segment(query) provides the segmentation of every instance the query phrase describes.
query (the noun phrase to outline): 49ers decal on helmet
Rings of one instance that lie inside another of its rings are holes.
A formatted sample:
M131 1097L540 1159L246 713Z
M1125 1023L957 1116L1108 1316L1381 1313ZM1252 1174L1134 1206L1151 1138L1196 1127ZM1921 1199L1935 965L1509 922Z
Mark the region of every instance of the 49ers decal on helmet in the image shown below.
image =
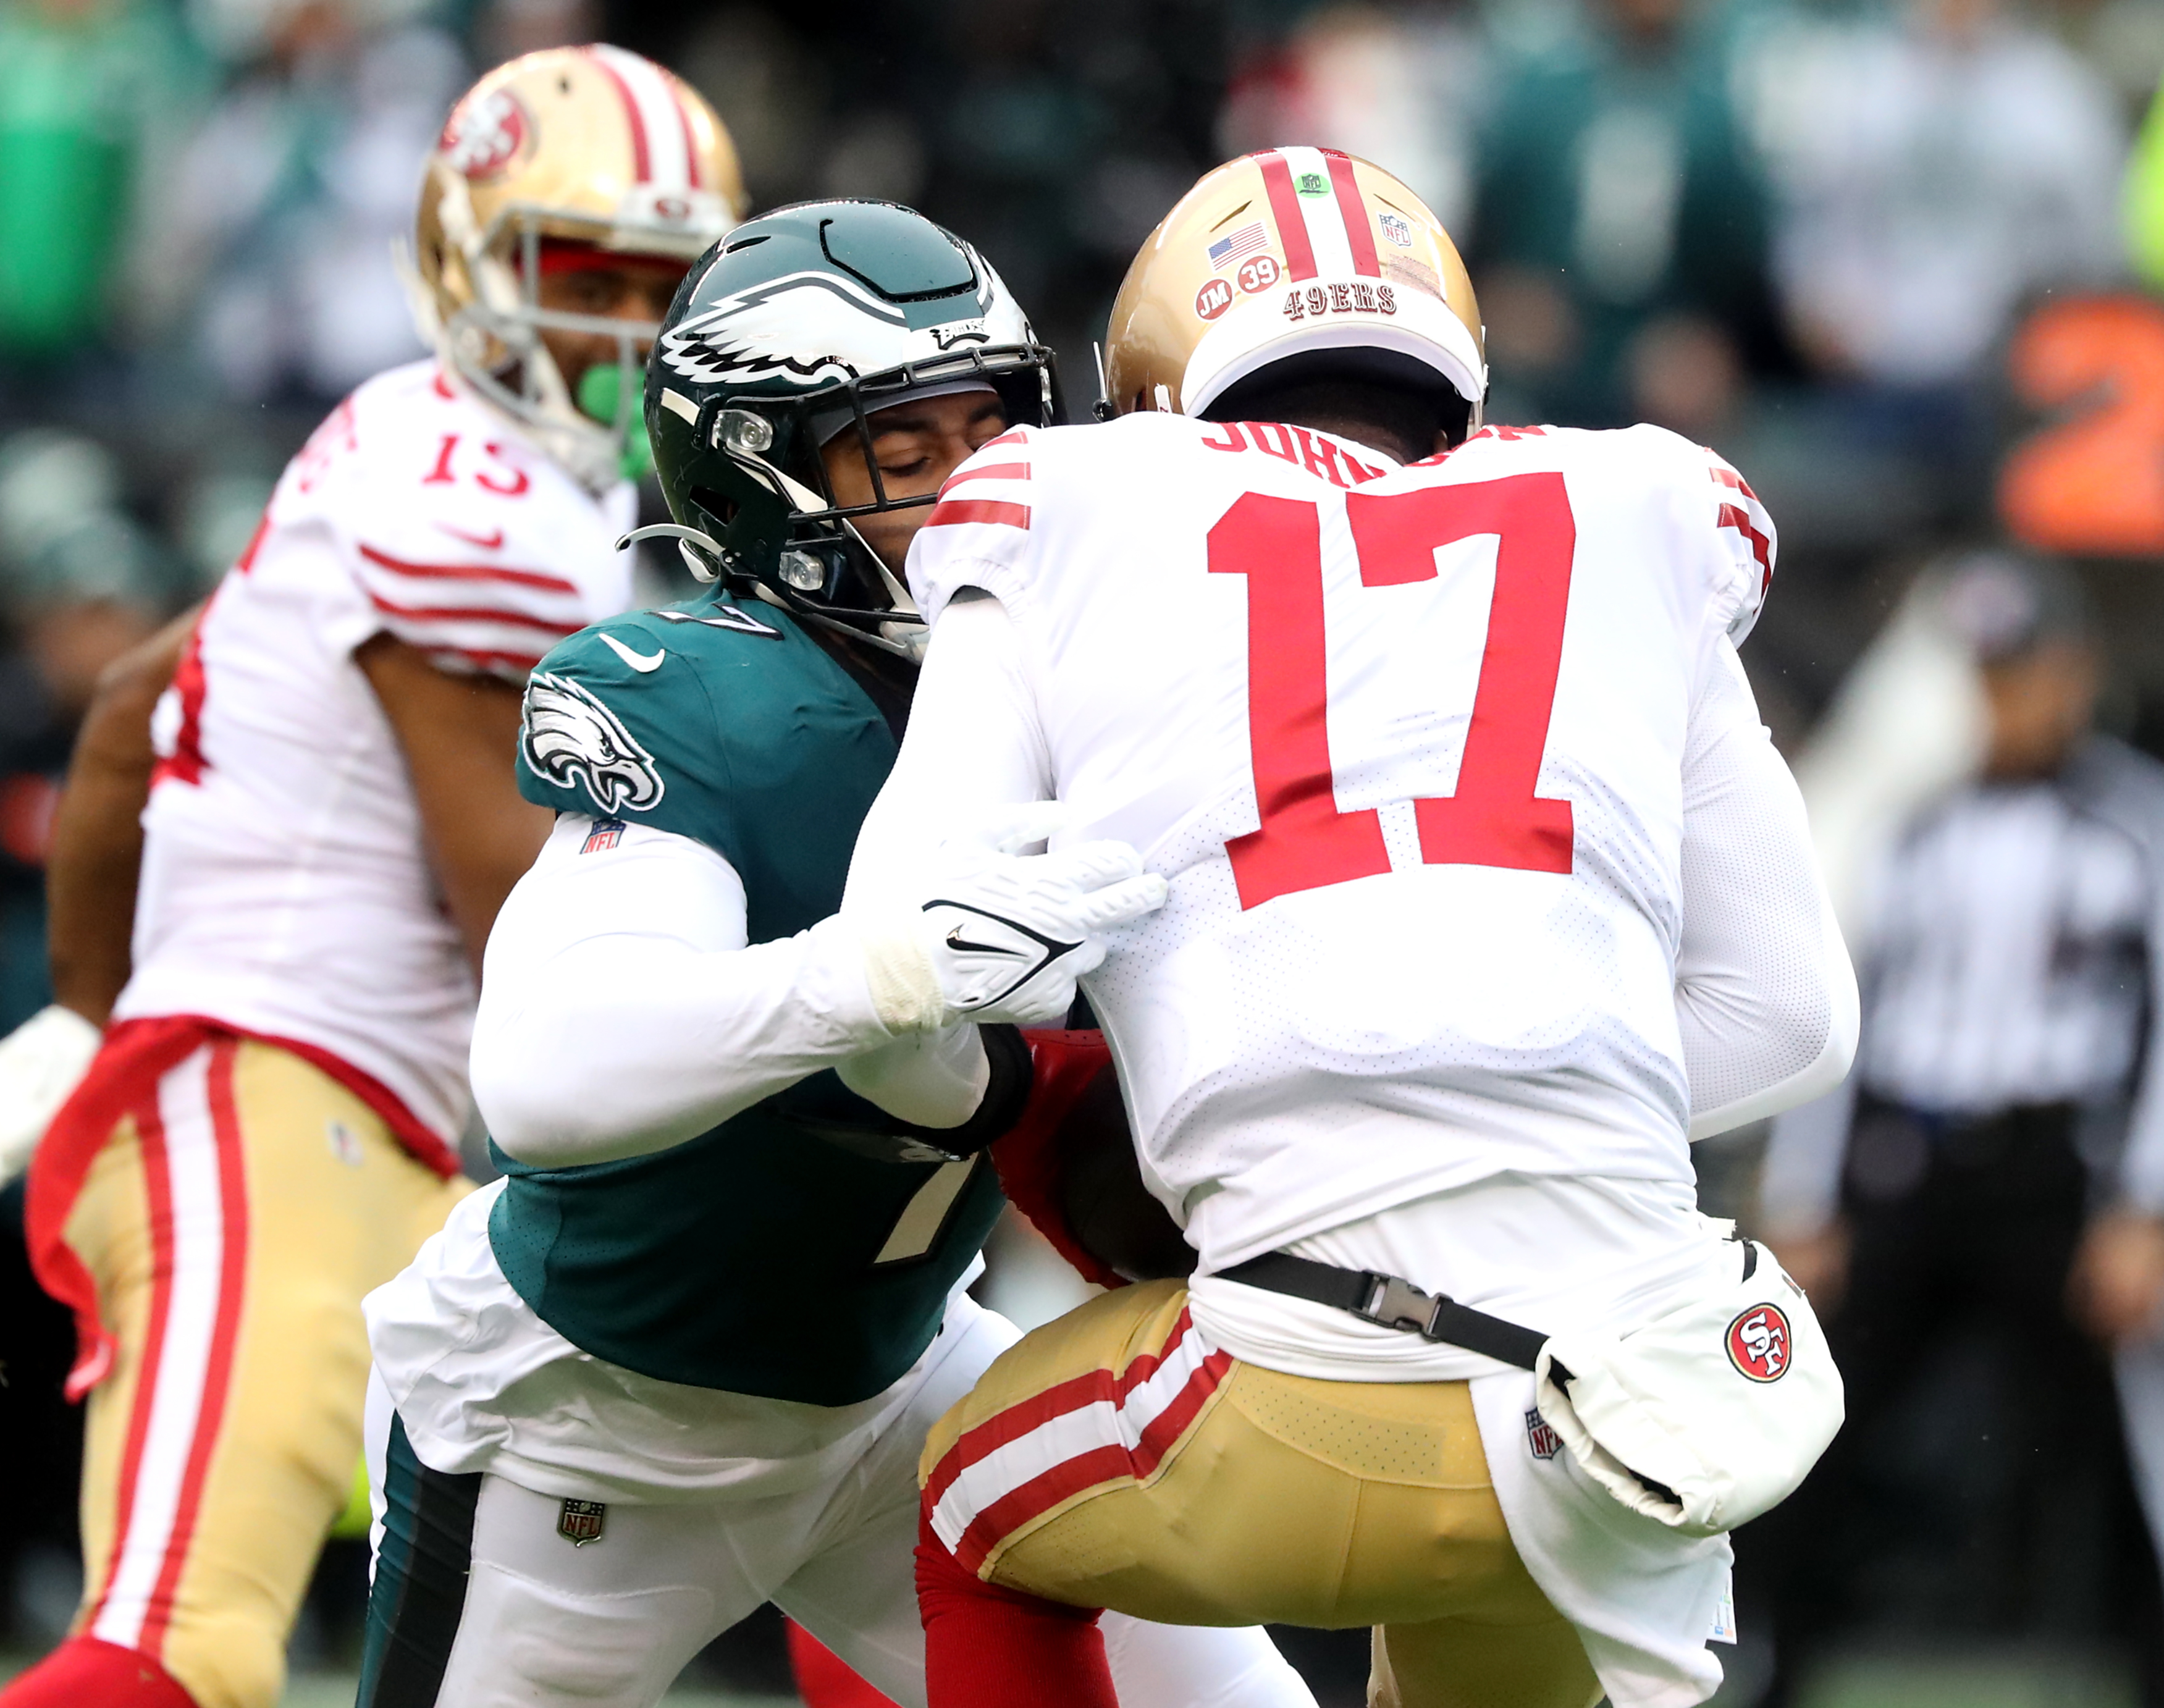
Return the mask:
M482 180L501 171L519 154L531 130L520 103L508 91L500 90L461 103L451 114L438 145L448 164L468 180Z
M1389 371L1413 389L1468 403L1476 420L1487 382L1478 307L1455 244L1408 186L1373 165L1333 150L1292 145L1242 156L1205 175L1174 208L1137 255L1116 301L1105 349L1106 411L1164 408L1191 415L1211 413L1219 397L1276 362L1332 351L1360 353L1334 359L1372 376Z
M1791 1353L1791 1328L1783 1311L1770 1302L1755 1306L1738 1315L1730 1324L1725 1337L1728 1355L1738 1372L1754 1382L1769 1383L1778 1380L1788 1369Z
M604 491L638 463L634 411L619 406L658 327L618 318L597 334L591 318L542 304L541 277L559 255L601 250L637 264L685 270L738 217L745 202L733 142L706 101L671 73L631 52L598 45L541 50L494 67L454 107L423 172L412 240L418 316L444 369L484 402L523 424L552 458L594 491ZM581 397L580 365L561 370L542 334L549 328L615 339L613 404Z

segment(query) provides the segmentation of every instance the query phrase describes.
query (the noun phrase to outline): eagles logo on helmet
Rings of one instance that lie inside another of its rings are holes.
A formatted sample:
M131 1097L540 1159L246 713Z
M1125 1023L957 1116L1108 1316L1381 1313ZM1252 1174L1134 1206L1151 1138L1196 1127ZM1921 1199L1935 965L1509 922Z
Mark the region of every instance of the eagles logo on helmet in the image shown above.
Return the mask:
M1063 418L1053 360L994 270L974 248L912 210L881 202L838 200L786 207L738 226L688 276L663 327L647 378L646 418L662 487L674 519L631 537L674 537L695 574L910 660L921 655L925 632L906 587L857 532L853 518L937 501L890 495L872 448L871 415L905 400L964 391L996 392L1011 423L1053 425ZM838 502L820 453L828 440L853 432L862 447L874 496L868 504Z

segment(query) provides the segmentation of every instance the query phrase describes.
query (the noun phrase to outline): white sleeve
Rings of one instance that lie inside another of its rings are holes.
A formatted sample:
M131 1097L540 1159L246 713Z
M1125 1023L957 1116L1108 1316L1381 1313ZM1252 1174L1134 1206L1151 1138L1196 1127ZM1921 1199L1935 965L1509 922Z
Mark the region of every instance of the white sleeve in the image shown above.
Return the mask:
M1813 854L1799 791L1763 727L1733 644L1722 639L1699 687L1685 758L1681 928L1675 998L1693 1102L1689 1135L1695 1141L1777 1113L1830 1091L1846 1075L1858 1038L1858 1001L1853 971Z
M1050 765L1019 633L1002 602L988 593L971 588L954 597L935 623L897 760L859 835L843 907L922 901L920 869L952 825L1001 807L1053 798Z
M923 865L957 817L1050 797L1049 764L1015 627L1001 602L980 590L966 590L936 618L897 760L859 833L844 894L843 912L921 904ZM954 1075L957 1048L974 1045L974 1027L962 1025L919 1041L909 1039L838 1064L839 1075L850 1090L890 1112L928 1125L954 1125L910 1112L953 1101L941 1087Z
M856 933L833 917L790 938L748 947L743 885L727 860L701 842L648 827L609 828L605 845L590 849L596 821L564 813L537 861L507 899L487 945L471 1055L472 1090L493 1138L508 1154L529 1165L554 1167L644 1154L688 1139L806 1076L894 1040L875 1014ZM985 1085L983 1057L973 1038L917 1048L916 1100L893 1112L929 1126L956 1127L974 1113Z

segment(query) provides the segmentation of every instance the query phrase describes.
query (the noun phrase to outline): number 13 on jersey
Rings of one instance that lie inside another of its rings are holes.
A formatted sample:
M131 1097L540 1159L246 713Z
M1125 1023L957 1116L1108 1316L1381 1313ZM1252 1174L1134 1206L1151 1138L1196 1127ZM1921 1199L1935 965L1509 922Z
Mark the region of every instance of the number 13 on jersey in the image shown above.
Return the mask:
M1573 822L1571 802L1536 794L1559 672L1576 528L1562 474L1547 470L1392 494L1347 493L1346 502L1363 587L1404 585L1437 578L1435 550L1458 540L1493 533L1499 540L1487 636L1454 794L1413 801L1422 861L1566 874L1573 870ZM1209 571L1247 577L1249 733L1260 828L1226 843L1243 909L1284 895L1389 871L1379 810L1338 811L1330 745L1319 507L1316 502L1249 492L1237 499L1207 536Z

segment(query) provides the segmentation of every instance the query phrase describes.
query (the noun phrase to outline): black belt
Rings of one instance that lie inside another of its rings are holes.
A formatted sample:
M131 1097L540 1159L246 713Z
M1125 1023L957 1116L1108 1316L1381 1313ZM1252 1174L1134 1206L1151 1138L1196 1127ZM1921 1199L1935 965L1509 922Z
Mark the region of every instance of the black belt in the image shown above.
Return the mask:
M1340 1309L1380 1327L1414 1331L1427 1340L1456 1345L1522 1369L1533 1369L1547 1337L1535 1331L1459 1304L1445 1295L1431 1295L1399 1277L1346 1269L1275 1251L1217 1272L1218 1278Z

